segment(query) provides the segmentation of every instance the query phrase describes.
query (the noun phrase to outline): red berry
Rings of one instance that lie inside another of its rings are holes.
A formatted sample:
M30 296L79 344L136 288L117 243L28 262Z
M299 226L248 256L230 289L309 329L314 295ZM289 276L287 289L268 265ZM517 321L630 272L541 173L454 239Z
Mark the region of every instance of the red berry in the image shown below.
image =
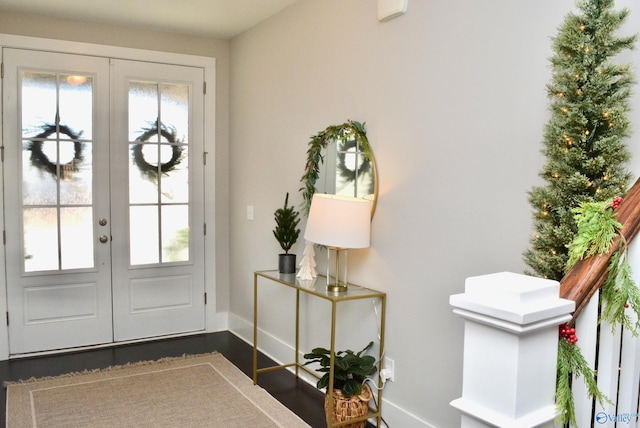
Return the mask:
M623 200L623 198L621 197L617 197L613 199L611 206L613 209L617 209Z

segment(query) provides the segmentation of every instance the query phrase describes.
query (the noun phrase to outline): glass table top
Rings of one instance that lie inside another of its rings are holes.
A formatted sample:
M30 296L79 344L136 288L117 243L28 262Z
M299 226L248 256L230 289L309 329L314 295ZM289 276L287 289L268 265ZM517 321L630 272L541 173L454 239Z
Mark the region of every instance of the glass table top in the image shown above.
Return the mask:
M296 273L286 274L280 273L276 270L255 271L256 278L259 276L272 280L307 293L313 294L326 299L338 301L368 298L382 297L386 295L385 293L353 284L347 284L347 291L343 292L335 292L327 290L327 283L326 276L320 275L311 280L302 280L296 277Z

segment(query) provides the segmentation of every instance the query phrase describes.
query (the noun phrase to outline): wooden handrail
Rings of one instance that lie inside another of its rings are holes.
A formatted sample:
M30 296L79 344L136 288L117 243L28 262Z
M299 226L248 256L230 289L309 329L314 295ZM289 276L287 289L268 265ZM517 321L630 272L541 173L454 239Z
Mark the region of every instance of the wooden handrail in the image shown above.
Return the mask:
M576 301L576 305L572 321L573 322L588 303L591 298L604 282L608 274L609 262L612 255L618 248L621 237L617 236L608 254L598 255L577 262L567 273L560 282L560 297ZM622 224L620 233L628 244L640 229L640 179L638 179L629 191L617 209L616 219Z

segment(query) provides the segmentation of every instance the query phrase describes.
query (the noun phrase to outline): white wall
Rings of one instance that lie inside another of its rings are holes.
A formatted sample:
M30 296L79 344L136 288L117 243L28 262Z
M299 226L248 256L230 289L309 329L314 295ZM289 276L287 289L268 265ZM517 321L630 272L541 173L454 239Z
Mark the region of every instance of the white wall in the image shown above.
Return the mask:
M540 182L542 132L548 116L545 85L550 81L551 38L574 2L567 0L410 0L407 15L379 24L374 0L301 0L268 21L231 40L230 141L231 308L239 334L245 334L252 318L252 271L275 267L280 248L272 235L274 210L281 205L286 191L292 193L297 204L309 137L328 126L352 119L365 122L379 168L380 196L372 227L372 248L350 252L350 281L388 292L387 355L395 360L396 380L385 389L386 414L395 418L399 410L410 417L401 424L389 420L390 426L417 426L458 427L461 416L448 405L461 393L462 321L451 314L448 297L463 290L465 277L501 271L523 272L522 253L527 247L531 230L531 212L526 193ZM291 303L275 290L265 292L271 308L265 334L291 345L289 327L274 316L291 309ZM305 330L312 338L303 340L304 347L327 346L319 338L326 325L314 319ZM633 10L628 28L640 28L640 7L631 0L616 2ZM638 131L631 144L635 177L640 174ZM640 99L636 90L632 122L640 130ZM255 221L246 220L246 205L255 205ZM640 53L625 54L640 70ZM352 337L354 348L366 339Z

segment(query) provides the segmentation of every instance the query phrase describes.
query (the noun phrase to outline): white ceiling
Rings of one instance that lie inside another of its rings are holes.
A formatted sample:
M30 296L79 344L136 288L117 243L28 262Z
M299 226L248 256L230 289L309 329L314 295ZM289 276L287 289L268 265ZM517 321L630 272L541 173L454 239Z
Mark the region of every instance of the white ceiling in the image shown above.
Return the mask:
M229 39L273 15L298 0L0 0L0 11L31 13L61 18L159 30L208 37Z

